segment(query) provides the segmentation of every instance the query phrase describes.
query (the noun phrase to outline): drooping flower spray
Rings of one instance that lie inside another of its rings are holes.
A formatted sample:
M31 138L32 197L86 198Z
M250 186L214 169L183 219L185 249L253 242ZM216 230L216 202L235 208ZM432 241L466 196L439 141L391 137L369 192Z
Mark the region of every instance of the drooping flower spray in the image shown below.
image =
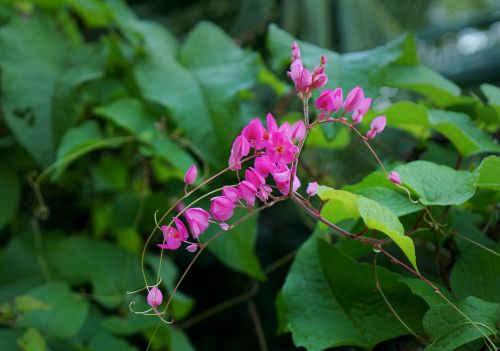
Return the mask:
M318 182L313 182L308 185L303 197L299 192L301 182L296 172L300 169L300 155L310 130L326 123L334 123L348 127L352 131L365 143L390 181L396 185L401 186L400 176L395 172L388 172L368 142L384 131L386 123L386 116L376 117L371 123L367 135L363 136L356 126L361 123L371 104L371 98L365 96L362 87L354 87L343 100L343 90L339 87L334 90L328 89L323 90L314 104L318 112L318 118L313 122L309 113L309 102L314 91L323 87L329 81L325 69L327 62L326 56L321 56L318 64L311 72L302 62L300 48L293 42L290 69L288 73L303 104L303 118L291 125L287 121L279 125L271 113L267 114L265 122L258 118L252 119L234 139L228 159L228 167L195 186L197 178L197 167L193 164L186 172L184 178L184 195L157 221L156 226L146 242L143 252L143 259L150 243L156 241L154 249L161 251L159 266L161 266L164 251L180 250L183 246L189 252L194 254L192 261L171 292L163 309L158 309L163 302L163 295L159 287L159 272L155 284L150 285L143 270L145 288L148 292L147 301L156 315L164 321L173 297L186 274L203 251L213 240L262 210L284 200L292 200L310 215L326 224L343 235L356 239L368 245L379 246L379 241L352 234L325 220L308 200L318 192ZM201 188L207 185L226 172L234 172L238 182L215 189L190 202L186 201ZM203 235L210 226L219 226L219 231L208 240L203 240ZM232 222L236 207L245 209L248 213ZM209 208L195 207L201 199L209 199ZM161 224L176 208L179 212L170 218L167 224ZM156 229L161 229L162 237L156 236Z

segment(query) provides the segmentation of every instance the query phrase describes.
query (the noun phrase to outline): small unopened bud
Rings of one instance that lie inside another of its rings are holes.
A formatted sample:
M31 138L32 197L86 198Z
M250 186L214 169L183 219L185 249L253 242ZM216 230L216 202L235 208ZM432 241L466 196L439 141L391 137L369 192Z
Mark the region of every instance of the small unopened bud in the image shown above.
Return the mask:
M395 171L391 171L389 174L388 179L393 183L399 185L401 185L401 181L399 173Z

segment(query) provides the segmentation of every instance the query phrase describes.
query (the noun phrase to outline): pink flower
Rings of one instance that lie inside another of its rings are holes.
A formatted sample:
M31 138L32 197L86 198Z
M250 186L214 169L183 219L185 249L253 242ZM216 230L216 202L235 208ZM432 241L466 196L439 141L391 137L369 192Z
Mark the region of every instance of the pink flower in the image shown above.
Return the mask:
M238 191L239 189L240 197L248 204L246 205L252 206L255 202L255 197L257 193L257 188L250 182L246 180L241 182L238 186Z
M373 139L375 136L383 131L386 125L386 116L380 116L378 117L377 117L372 121L370 125L370 129L365 136L369 139Z
M234 212L234 204L232 200L228 197L224 196L219 196L211 199L210 212L215 220L226 221L232 217Z
M280 164L274 172L272 172L272 176L280 192L284 195L288 194L289 193L290 181L290 170L285 165L281 164Z
M344 107L345 111L350 112L354 111L360 105L364 98L364 94L363 89L358 86L357 86L350 91L344 103Z
M266 145L266 151L271 161L277 163L282 163L286 164L291 163L293 159L298 148L281 132L276 132L272 134L270 142Z
M189 225L191 232L192 236L196 239L198 239L199 235L205 232L209 226L209 222L210 214L206 211L200 208L191 208L185 211L185 217Z
M244 127L242 134L249 142L251 146L258 150L263 148L265 145L265 141L263 140L263 136L265 131L263 126L259 118L253 118L247 126Z
M175 223L177 228L169 226L163 225L161 228L163 235L164 239L164 243L160 244L156 244L162 249L175 250L179 248L184 240L186 240L188 235L186 229L184 225L181 221L176 218L174 218Z
M331 113L339 111L342 106L343 100L343 93L341 88L338 88L333 91L331 89L327 89L323 91L318 99L316 100L315 105L319 110L330 114Z
M254 167L257 172L265 178L271 172L276 168L276 166L270 159L267 155L263 155L261 156L256 158L254 162Z
M151 287L153 288L149 289L147 297L147 301L148 305L154 308L155 308L160 305L161 305L163 298L162 292L156 287Z
M222 193L224 196L229 198L234 203L238 201L240 197L239 191L238 191L236 187L232 186L224 186L222 189Z
M306 191L309 196L315 196L317 193L318 187L318 183L316 182L310 182L308 186Z
M193 164L187 171L185 174L184 179L185 184L191 185L192 184L196 181L197 175L197 170L195 165Z
M395 171L391 171L389 174L388 179L393 183L399 185L401 185L401 181L399 173Z
M308 69L304 67L302 61L299 59L297 59L292 62L288 74L292 80L295 84L295 88L300 92L307 93L312 83L312 74Z
M306 132L306 128L304 123L302 120L298 120L291 128L291 139L295 141L301 141L304 139Z
M250 145L247 139L243 135L239 135L234 141L232 146L231 153L229 160L229 166L232 170L236 170L241 169L241 158L247 156L250 150Z
M258 188L257 197L263 202L267 201L268 198L272 191L272 188L268 185L262 185Z
M257 172L254 168L250 167L245 172L245 180L249 181L251 183L257 188L265 184L265 179L261 174Z
M282 133L288 138L292 137L291 136L291 127L289 123L288 122L284 122L279 128L278 131Z
M364 98L356 110L353 112L352 117L354 124L357 124L361 122L363 117L369 109L371 104L372 99L370 98Z
M276 121L271 113L268 113L266 117L266 119L267 129L268 133L273 133L278 130L278 126L276 122Z

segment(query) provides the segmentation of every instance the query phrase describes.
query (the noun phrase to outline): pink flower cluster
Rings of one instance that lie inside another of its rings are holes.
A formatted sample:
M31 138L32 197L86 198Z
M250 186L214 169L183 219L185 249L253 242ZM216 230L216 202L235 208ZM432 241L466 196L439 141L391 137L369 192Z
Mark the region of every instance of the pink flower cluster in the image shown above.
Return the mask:
M292 45L292 56L291 61L292 61L288 75L295 84L296 89L301 93L307 96L313 89L321 87L325 85L328 79L324 69L327 62L326 56L321 56L319 65L315 67L312 73L306 68L305 68L301 59L300 49L295 41Z
M329 89L324 90L314 104L320 112L319 119L322 120L329 118L335 113L339 112L343 107L342 119L348 113L352 113L351 116L353 125L359 124L371 106L372 99L365 97L363 89L359 87L354 87L349 93L344 102L343 97L343 92L341 88L337 88L333 91ZM379 116L372 121L369 132L367 133L366 138L371 139L384 130L386 123L386 116Z
M272 195L273 187L267 182L268 178L272 178L277 189L284 195L288 194L290 190L290 180L292 180L292 191L296 191L300 186L300 181L290 167L298 151L298 143L304 139L306 131L305 123L301 119L292 125L286 122L279 126L272 115L268 113L266 127L262 123L259 118L255 118L248 123L234 140L229 159L229 168L234 171L242 170L243 158L249 155L253 148L253 165L244 170L244 179L234 186L224 186L221 191L221 195L211 198L209 212L201 208L189 208L182 212L193 237L197 242L200 235L204 233L212 222L218 223L222 229L228 230L230 226L225 222L231 219L237 206L248 207L255 205L256 198L265 203ZM177 250L183 242L188 244L187 250L193 252L197 250L198 243L188 241L189 237L188 229L181 219L174 217L173 222L174 226L161 226L164 238L163 243L157 245L162 249ZM195 167L191 166L186 173L184 179L187 186L195 182L197 173Z

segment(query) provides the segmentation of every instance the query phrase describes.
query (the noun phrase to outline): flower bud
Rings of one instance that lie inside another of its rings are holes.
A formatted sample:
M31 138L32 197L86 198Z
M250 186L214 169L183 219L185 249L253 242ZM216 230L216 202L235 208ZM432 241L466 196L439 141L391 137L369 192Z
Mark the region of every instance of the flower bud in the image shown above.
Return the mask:
M318 183L316 182L310 182L308 186L306 191L309 196L315 196L317 193L318 187Z
M356 87L350 91L344 103L344 107L345 111L350 112L354 111L360 105L364 98L364 94L363 89L357 86L358 87Z
M369 139L373 139L375 136L383 131L386 125L386 116L380 116L378 117L377 117L372 121L370 125L370 129L365 136Z
M148 305L154 308L155 308L160 305L161 305L163 298L162 292L156 287L152 287L149 291L147 297L147 301Z
M399 173L395 171L392 171L389 173L388 180L397 185L401 185L401 181Z
M186 172L184 176L184 180L185 184L189 185L193 184L196 180L197 176L197 170L195 165L193 164Z
M210 212L215 220L226 221L232 217L234 212L234 204L232 200L228 197L224 196L219 196L211 199Z

